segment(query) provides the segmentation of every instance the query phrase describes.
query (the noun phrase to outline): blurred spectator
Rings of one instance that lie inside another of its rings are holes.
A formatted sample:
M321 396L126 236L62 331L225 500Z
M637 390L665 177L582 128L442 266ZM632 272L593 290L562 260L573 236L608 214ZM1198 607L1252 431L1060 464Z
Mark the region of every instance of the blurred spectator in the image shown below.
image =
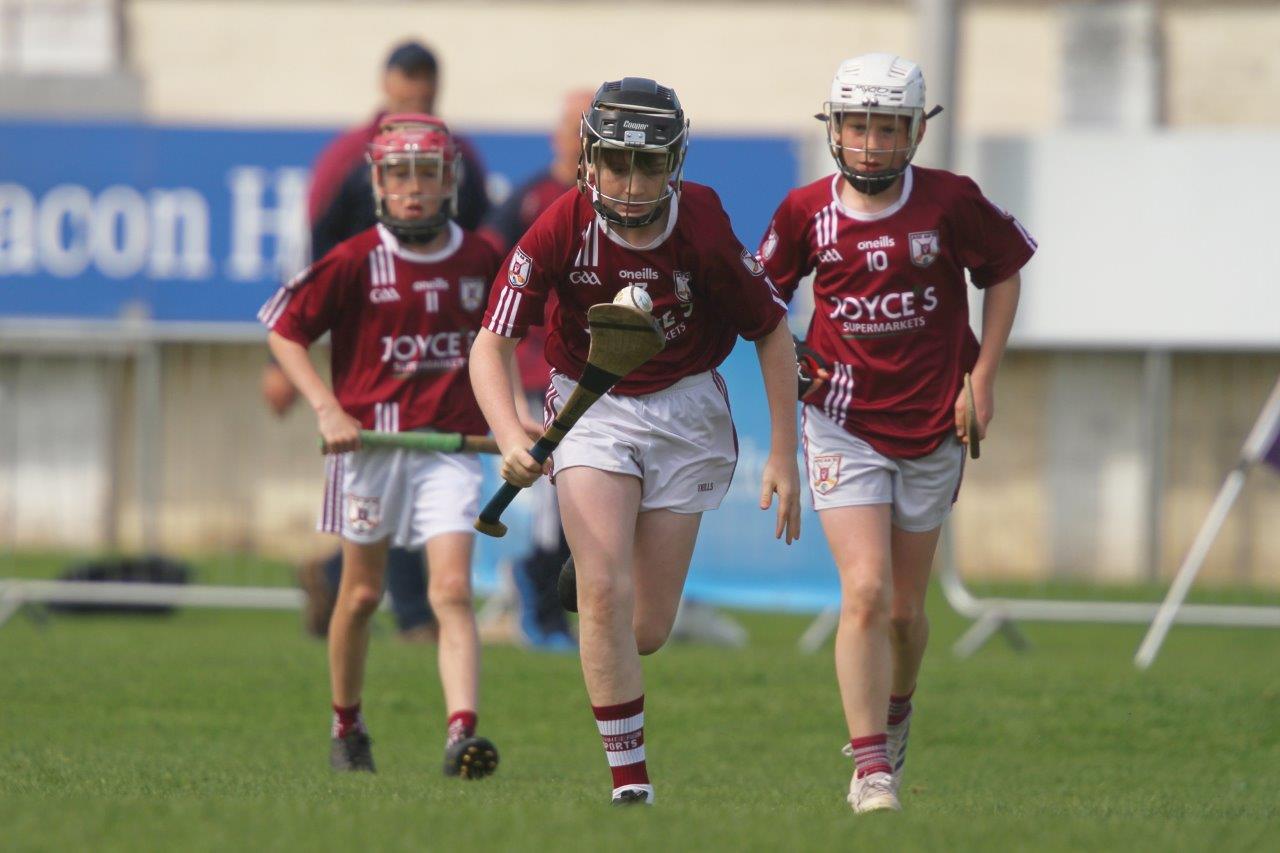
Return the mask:
M556 586L560 568L570 554L560 523L554 488L544 477L533 486L531 549L511 566L518 603L515 629L523 643L533 648L568 650L577 646L557 596ZM590 107L593 91L583 90L568 93L551 139L553 162L516 189L504 203L490 212L479 233L503 253L508 252L536 219L559 197L575 186L580 146L579 126L582 114ZM545 332L542 326L533 326L516 351L521 381L533 413L541 412L551 372L543 356ZM554 310L553 302L548 302L548 310Z
M382 79L383 104L369 122L343 133L322 151L313 167L308 212L311 229L311 258L320 258L340 242L376 224L370 173L364 161L367 145L372 141L382 117L390 113L423 113L434 115L439 82L439 65L434 53L419 41L407 41L396 46L388 55ZM485 172L479 157L465 140L454 136L463 156L464 167L459 191L456 221L464 228L474 231L488 211L489 203L485 188Z

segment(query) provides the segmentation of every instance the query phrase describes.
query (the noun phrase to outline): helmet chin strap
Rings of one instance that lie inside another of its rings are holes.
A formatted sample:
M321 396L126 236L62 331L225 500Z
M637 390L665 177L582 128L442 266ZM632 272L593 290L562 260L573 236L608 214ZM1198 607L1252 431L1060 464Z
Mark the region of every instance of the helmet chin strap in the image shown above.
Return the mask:
M446 208L420 221L410 221L392 218L388 216L379 218L383 225L402 243L415 244L421 244L429 242L441 233L447 225L450 219L450 213Z
M900 176L904 173L905 169L873 174L860 174L852 170L844 171L844 175L851 186L859 193L870 196L877 195L889 189Z

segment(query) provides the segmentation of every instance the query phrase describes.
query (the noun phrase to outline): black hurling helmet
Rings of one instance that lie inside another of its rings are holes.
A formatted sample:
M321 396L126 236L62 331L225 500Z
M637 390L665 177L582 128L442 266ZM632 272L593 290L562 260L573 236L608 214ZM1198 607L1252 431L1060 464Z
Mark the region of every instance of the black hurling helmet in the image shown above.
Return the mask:
M583 114L580 131L582 148L579 161L578 186L580 191L590 195L594 209L609 223L624 227L639 227L656 221L666 209L671 198L680 188L688 135L689 123L673 90L647 78L628 77L618 81L605 82L596 92L589 110ZM599 189L598 174L592 177L602 150L618 150L630 152L631 176L635 175L637 155L655 153L665 156L666 187L657 199L639 204L630 199L607 196ZM641 215L624 216L606 203L648 207Z

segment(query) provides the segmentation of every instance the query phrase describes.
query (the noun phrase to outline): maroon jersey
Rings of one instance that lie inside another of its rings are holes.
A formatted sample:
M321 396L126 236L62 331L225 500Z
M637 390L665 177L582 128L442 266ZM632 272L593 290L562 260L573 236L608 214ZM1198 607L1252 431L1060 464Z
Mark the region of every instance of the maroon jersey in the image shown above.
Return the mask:
M545 354L552 368L575 379L581 376L588 352L587 311L591 305L609 302L627 284L645 288L653 301L653 314L667 337L664 350L618 383L612 392L629 397L659 391L682 378L715 368L727 357L739 335L753 341L773 331L787 309L759 262L737 240L717 195L709 187L687 183L672 198L667 230L652 246L640 250L625 244L596 213L589 199L581 193L565 193L537 220L512 251L495 280L484 322L487 329L506 337L522 337L530 325L541 325L548 296L554 292L559 298L552 304Z
M332 387L341 406L365 428L394 432L424 427L474 434L487 434L488 428L472 392L467 365L469 349L479 329L487 296L499 259L488 243L451 223L448 246L433 255L404 250L381 224L343 242L283 287L260 309L259 320L281 336L307 346L327 331L331 333Z
M996 284L1014 275L1031 258L1037 244L1016 219L986 199L973 180L944 171L910 166L905 173L901 199L882 213L864 214L849 209L838 200L839 176L827 177L788 193L760 244L759 257L785 298L790 300L801 278L813 271L814 312L806 343L833 363L832 379L818 405L827 415L889 457L917 458L933 451L954 428L954 404L964 372L971 371L980 349L970 326L964 271L979 289Z

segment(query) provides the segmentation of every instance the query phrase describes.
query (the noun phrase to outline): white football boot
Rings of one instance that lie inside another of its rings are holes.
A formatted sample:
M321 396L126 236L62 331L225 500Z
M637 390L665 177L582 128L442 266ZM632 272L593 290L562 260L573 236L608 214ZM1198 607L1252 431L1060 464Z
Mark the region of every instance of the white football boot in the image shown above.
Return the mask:
M861 778L856 777L856 772L850 784L850 789L847 800L854 812L859 814L884 810L901 811L901 805L896 794L896 788L892 774L881 772L871 773Z
M616 806L639 805L652 805L655 800L654 786L645 784L625 785L614 789L612 796L612 804Z

